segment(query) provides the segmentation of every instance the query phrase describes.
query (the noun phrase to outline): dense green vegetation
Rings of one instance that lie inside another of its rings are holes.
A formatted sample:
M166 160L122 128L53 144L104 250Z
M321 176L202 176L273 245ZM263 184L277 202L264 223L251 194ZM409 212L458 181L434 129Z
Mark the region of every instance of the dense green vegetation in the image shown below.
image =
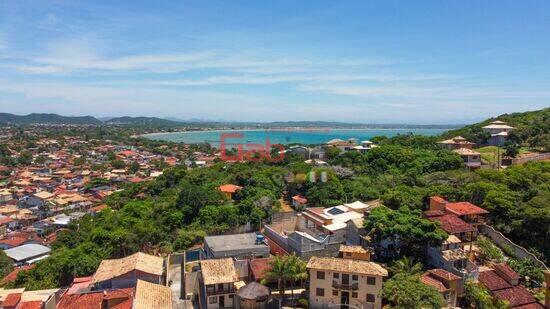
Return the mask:
M0 276L3 277L10 273L13 269L13 263L12 261L6 254L2 249L0 252Z
M445 133L443 137L451 137L460 135L473 142L479 145L485 144L490 135L482 130L483 126L487 125L491 122L497 120L503 121L517 129L510 134L511 142L524 146L527 146L544 149L546 151L550 151L550 108L546 108L542 110L520 113L504 114L497 117L488 119L482 122L471 125L455 130L451 130Z
M404 247L395 257L410 256L421 257L424 243L440 241L446 237L436 224L421 218L420 213L426 209L429 197L438 194L452 201L469 201L490 211L487 222L517 243L526 246L547 262L550 255L550 169L550 162L540 162L510 167L504 170L479 170L471 172L462 169L462 160L457 154L439 148L436 143L439 138L408 135L395 137L373 139L381 146L363 154L352 152L332 155L331 167L313 167L304 163L302 158L289 156L279 163L257 162L226 164L220 161L211 167L187 170L183 167L171 168L154 181L128 185L121 191L110 196L106 202L110 207L94 217L86 216L67 231L60 233L50 259L38 263L36 268L19 275L14 285L35 289L67 285L73 277L90 275L104 258L118 258L140 250L152 253L162 253L183 250L201 242L204 235L222 233L249 222L257 227L279 208L279 199L299 194L307 197L309 206L331 206L357 200L381 199L385 206L375 209L365 223L371 237L376 240L400 234ZM182 145L128 138L134 131L126 129L119 134L114 128L98 127L82 133L88 139L113 139L163 153ZM217 190L218 185L230 183L244 187L229 200ZM414 291L417 279L415 274L405 274L402 283L395 280L394 288L406 283L409 291ZM520 263L514 269L522 269L523 273L533 272L531 267ZM206 145L194 145L191 149L212 150ZM427 295L428 304L436 301Z
M139 250L150 252L167 252L185 249L201 241L203 235L220 233L249 222L257 226L280 206L278 199L286 193L286 197L296 194L304 195L312 205L329 206L351 201L381 198L386 206L375 210L366 223L374 237L382 237L396 233L402 234L406 245L401 255L421 256L421 245L427 241L440 241L446 235L433 223L420 218L420 211L426 209L428 197L437 193L451 200L468 200L491 211L489 222L519 243L538 250L542 254L549 256L547 245L550 225L549 194L550 164L545 162L514 166L503 171L487 170L468 172L460 169L460 159L456 154L426 145L424 137L403 136L390 140L367 154L347 153L332 160L331 164L340 164L342 168L313 168L296 158L287 158L281 163L258 162L226 165L222 161L211 167L189 170L179 167L173 168L154 181L126 186L124 191L114 194L107 199L109 209L92 218L87 216L68 231L60 234L51 257L17 279L14 285L34 288L67 285L73 275L82 276L91 274L102 258L124 256ZM231 183L245 187L234 196L234 201L226 200L216 188L223 183ZM317 175L326 173L327 181L310 182L305 175L312 171ZM392 223L396 220L403 223L396 228Z

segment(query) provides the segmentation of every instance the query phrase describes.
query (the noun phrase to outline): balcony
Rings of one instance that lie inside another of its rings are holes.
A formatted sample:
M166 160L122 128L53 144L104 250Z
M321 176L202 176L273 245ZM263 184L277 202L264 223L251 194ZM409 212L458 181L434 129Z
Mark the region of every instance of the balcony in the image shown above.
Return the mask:
M206 292L207 296L221 295L224 294L235 294L235 289L233 288L225 288L223 289L207 289Z
M345 284L339 282L338 280L333 280L332 286L334 289L345 290L357 290L358 288L358 282Z

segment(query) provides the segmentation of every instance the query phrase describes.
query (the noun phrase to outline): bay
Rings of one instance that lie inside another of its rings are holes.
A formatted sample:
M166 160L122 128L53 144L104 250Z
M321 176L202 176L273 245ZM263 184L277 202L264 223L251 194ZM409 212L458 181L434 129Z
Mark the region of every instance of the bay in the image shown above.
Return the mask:
M246 144L260 144L264 145L268 142L271 144L323 144L332 139L339 139L346 140L352 138L359 140L357 141L369 140L376 136L384 136L391 137L400 134L414 134L430 136L441 134L447 129L413 129L409 128L405 129L330 129L322 128L320 129L279 129L247 130L216 130L198 131L159 133L146 134L142 136L148 139L192 144L197 143L208 143L215 147L219 146L223 137L226 136L225 141L227 145Z

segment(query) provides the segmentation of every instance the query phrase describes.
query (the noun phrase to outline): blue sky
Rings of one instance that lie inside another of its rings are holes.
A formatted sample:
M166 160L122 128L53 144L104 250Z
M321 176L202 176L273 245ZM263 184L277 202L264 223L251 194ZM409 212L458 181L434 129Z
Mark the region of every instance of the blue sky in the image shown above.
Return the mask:
M40 1L8 0L0 2L0 111L21 114L36 112L52 112L67 115L115 116L130 115L245 121L320 120L373 123L465 123L508 112L532 110L550 106L550 1L544 1L263 1Z

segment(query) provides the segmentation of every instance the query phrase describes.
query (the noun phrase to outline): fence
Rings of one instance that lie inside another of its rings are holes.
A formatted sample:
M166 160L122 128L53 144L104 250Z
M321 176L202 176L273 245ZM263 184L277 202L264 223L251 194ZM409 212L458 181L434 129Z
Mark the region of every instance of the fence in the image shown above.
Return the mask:
M550 160L550 152L546 152L548 153L543 153L538 155L521 158L516 158L512 159L512 164L522 164L527 162L534 161Z
M500 232L495 230L492 226L486 225L482 225L478 227L482 234L488 237L501 248L507 247L512 249L516 258L526 259L526 258L531 260L542 268L544 269L548 269L546 265L534 255L526 250L526 249L516 244L506 237Z

